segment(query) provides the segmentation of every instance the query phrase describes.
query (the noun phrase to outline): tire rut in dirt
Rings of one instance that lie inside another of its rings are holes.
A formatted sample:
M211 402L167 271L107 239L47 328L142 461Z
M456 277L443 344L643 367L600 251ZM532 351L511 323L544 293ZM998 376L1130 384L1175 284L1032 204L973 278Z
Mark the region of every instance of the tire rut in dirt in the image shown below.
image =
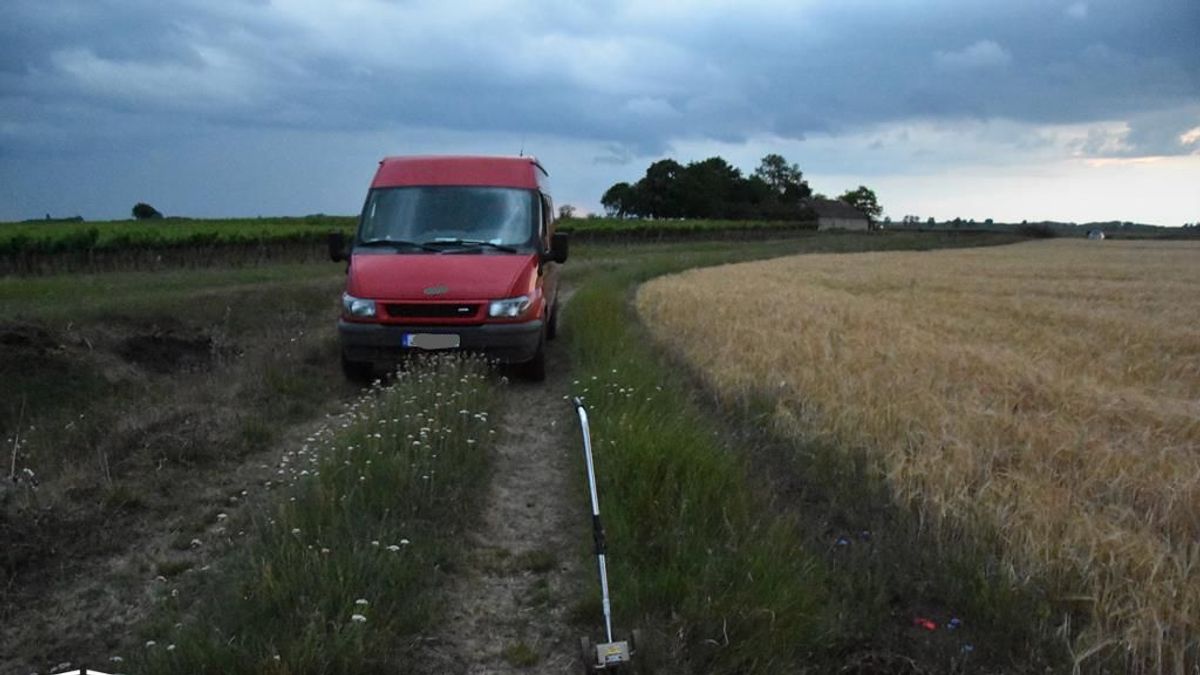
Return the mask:
M569 393L568 364L561 341L554 341L547 349L547 380L541 384L511 381L501 422L501 440L493 451L493 473L478 524L468 532L468 550L447 591L448 612L438 632L424 638L413 668L423 673L558 673L578 669L577 649L578 631L570 626L567 615L573 599L579 596L579 539L588 533L585 507L572 487L576 465L571 454L579 448L571 409L564 397Z

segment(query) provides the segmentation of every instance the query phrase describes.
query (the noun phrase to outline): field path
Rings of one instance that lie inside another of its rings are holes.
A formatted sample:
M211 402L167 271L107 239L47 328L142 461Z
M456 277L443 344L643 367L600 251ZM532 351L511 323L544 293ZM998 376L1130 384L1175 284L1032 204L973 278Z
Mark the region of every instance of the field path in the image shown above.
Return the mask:
M426 637L414 668L426 673L560 673L581 668L576 656L579 631L568 625L567 614L581 574L578 548L588 537L587 507L573 474L578 466L572 454L580 449L579 431L566 397L570 384L564 344L559 340L548 344L547 381L536 385L515 379L509 384L500 425L503 435L494 452L493 473L478 524L467 534L469 548L462 568L456 571L445 602L449 612L437 634ZM570 293L564 288L562 308Z

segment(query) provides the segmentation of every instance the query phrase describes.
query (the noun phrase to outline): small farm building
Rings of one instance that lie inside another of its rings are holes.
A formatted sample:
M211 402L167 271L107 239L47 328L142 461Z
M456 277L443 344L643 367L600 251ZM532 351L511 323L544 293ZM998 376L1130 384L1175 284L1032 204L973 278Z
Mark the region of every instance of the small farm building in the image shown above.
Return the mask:
M818 230L828 230L835 229L865 231L871 229L870 221L865 214L849 204L838 200L814 199L808 204L817 219Z

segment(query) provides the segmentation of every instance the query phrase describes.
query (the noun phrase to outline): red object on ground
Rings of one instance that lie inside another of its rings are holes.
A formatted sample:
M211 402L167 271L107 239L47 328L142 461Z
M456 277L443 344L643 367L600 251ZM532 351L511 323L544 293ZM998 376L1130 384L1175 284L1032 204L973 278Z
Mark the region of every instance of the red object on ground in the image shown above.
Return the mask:
M913 617L913 624L916 626L932 632L937 630L937 623L930 619L922 617Z

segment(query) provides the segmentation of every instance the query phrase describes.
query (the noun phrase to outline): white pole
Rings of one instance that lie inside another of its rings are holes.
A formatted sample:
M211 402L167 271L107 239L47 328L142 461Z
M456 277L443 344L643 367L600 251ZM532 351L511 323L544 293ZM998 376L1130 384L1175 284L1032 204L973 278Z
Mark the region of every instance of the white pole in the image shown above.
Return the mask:
M600 514L597 489L587 413L580 398L575 398L574 402L579 416L583 436L592 510L593 532L598 563L602 594L602 605L605 621L607 640L610 644L613 640L611 621L611 607L606 567L606 544L602 525L600 519Z

